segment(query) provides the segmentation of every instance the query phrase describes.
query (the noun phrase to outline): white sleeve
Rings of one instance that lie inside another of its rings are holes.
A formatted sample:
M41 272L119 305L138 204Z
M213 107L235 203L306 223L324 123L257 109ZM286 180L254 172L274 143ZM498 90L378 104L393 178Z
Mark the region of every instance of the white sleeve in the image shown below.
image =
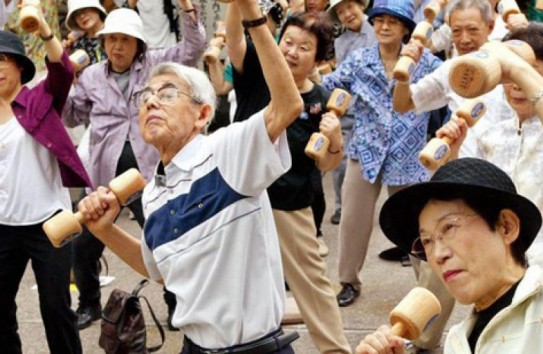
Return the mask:
M446 61L445 63L436 69L436 70L422 78L416 83L409 86L412 94L412 100L414 104L416 113L426 112L440 108L449 104L449 99L447 95L450 87L448 80L449 66Z
M162 276L153 257L151 250L148 247L145 241L144 235L142 235L141 244L141 251L143 260L148 273L150 278L155 281L159 281L162 280Z
M435 50L435 52L439 52L444 50L448 50L452 45L452 35L450 27L446 24L444 24L434 31L431 37L431 41L432 45Z
M230 186L239 193L248 196L256 196L262 192L277 179L291 168L291 158L285 131L282 133L274 144L270 139L265 124L264 109L245 121L233 124L212 134L217 135L214 140L213 153L216 158L217 164L222 175Z

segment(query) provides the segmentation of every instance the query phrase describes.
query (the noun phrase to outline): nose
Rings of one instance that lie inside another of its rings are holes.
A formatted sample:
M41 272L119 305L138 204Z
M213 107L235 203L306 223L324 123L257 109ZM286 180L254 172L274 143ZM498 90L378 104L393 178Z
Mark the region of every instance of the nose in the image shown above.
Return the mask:
M452 253L451 249L448 245L444 243L441 237L440 238L436 238L434 241L434 248L431 257L435 259L438 264L443 264L447 259L451 257Z

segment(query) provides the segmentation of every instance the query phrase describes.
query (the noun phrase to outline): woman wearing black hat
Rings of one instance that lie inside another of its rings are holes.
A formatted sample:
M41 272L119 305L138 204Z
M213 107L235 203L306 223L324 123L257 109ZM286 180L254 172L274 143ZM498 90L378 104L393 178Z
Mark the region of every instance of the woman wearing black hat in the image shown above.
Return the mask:
M70 198L67 187L90 186L89 179L71 141L60 120L60 115L70 88L74 75L68 56L63 51L61 45L42 16L38 34L45 43L47 54L46 64L48 71L47 77L31 89L23 85L34 78L35 66L26 55L22 42L11 32L0 31L0 285L0 346L5 353L22 353L20 337L17 332L16 306L15 299L19 285L27 264L31 260L39 291L40 308L51 353L82 353L76 322L76 317L70 306L69 280L71 257L71 247L54 248L42 229L42 223L61 209L71 209Z
M467 319L451 328L445 344L444 353L508 353L539 354L543 345L543 269L537 263L528 267L525 256L525 252L536 236L542 221L540 212L536 206L526 198L518 194L512 181L507 174L491 163L478 159L467 158L452 161L438 170L429 182L412 186L397 193L384 204L380 217L381 228L387 237L402 249L423 260L427 260L434 273L438 276L455 299L462 304L474 304L473 310ZM357 348L357 353L390 353L393 347L395 353L404 353L404 344L402 339L391 334L389 327L383 326L363 340Z

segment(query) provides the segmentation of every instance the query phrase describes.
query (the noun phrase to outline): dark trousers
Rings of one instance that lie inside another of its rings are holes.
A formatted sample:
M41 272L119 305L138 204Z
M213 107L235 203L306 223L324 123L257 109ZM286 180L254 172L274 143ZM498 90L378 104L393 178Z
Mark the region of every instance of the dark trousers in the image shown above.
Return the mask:
M28 261L31 260L31 265L37 282L39 297L40 310L45 329L49 350L52 354L83 353L77 327L77 317L71 309L71 299L69 290L70 276L70 264L72 251L70 247L54 248L43 231L41 223L36 225L26 226L10 226L0 225L0 352L8 354L22 353L21 342L18 332L16 313L17 308L15 300L18 289Z
M322 180L322 176L320 171L315 168L310 177L310 182L314 192L314 198L311 207L317 232L317 236L322 236L322 231L321 229L324 216L326 209L326 204L323 186Z
M94 306L100 304L100 299L101 295L100 291L99 272L99 260L105 247L103 243L92 235L85 226L83 232L72 241L73 255L72 263L75 277L75 282L79 291L79 307ZM126 142L117 165L116 177L131 168L139 168L132 149L130 143ZM144 221L141 198L137 198L126 206L133 212L140 227L143 227Z

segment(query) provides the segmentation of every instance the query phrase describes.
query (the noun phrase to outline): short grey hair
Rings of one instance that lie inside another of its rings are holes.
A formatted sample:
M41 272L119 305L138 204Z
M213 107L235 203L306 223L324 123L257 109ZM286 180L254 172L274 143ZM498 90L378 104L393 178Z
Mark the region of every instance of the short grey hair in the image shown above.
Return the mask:
M209 104L212 109L212 114L210 121L213 119L217 103L215 91L209 79L205 73L197 69L173 62L165 62L154 67L149 75L148 81L159 75L173 74L177 76L181 81L187 85L191 96L200 103Z
M478 9L484 22L488 24L493 22L493 10L488 0L452 0L448 5L446 9L446 16L449 20L450 25L450 17L452 13L458 10L464 10L472 8Z

